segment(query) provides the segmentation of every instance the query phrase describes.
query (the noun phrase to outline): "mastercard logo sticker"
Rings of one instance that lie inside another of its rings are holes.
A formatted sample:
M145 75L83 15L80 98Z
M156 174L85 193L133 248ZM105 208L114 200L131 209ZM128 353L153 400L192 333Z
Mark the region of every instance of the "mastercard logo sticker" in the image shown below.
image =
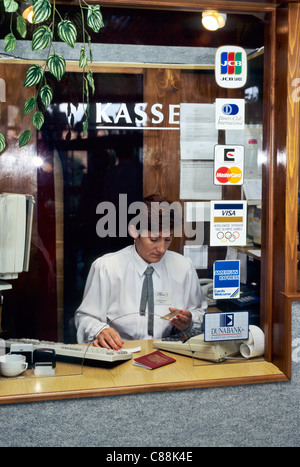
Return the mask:
M237 167L227 167L223 166L218 168L215 175L216 180L221 184L231 183L234 184L241 184L242 180L242 171Z

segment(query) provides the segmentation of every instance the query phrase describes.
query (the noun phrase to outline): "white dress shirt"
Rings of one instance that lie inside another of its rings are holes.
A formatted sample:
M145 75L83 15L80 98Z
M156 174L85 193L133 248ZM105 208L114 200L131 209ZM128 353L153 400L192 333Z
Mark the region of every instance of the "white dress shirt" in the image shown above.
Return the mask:
M173 327L169 322L159 318L169 312L169 307L188 310L192 313L193 325L197 330L201 331L204 312L207 305L204 301L196 272L190 260L179 254L168 250L160 261L151 265L154 269L153 275L154 301L154 336L149 336L147 330L148 319L147 308L145 317L139 314L139 309L145 269L149 266L138 254L134 244L117 252L107 254L97 259L92 265L87 279L82 302L75 314L75 323L77 330L77 339L79 343L92 342L102 329L109 326L113 327L124 340L137 340L163 337L171 334Z

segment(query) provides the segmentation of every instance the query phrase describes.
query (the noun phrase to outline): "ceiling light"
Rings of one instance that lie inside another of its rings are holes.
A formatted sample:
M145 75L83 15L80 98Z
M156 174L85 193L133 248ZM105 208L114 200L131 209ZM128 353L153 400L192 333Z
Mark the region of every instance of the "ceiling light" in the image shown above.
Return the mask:
M218 13L217 11L207 10L209 11L204 11L202 14L202 23L205 28L209 30L214 31L225 26L227 15L225 14Z

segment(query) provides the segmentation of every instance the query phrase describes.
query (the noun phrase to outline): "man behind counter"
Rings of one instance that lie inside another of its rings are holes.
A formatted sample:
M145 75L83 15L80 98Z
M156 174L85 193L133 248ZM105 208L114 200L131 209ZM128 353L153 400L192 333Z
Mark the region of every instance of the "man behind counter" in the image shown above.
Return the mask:
M125 340L137 340L166 337L174 332L194 328L200 332L206 307L195 269L190 260L179 254L168 250L171 243L174 230L174 216L160 207L167 201L158 195L153 195L144 199L146 217L141 225L146 227L139 232L134 224L128 227L135 243L117 252L107 254L95 260L91 267L85 287L83 300L75 314L75 323L77 330L77 339L79 343L92 342L94 346L116 349L121 348ZM160 319L174 309L178 309L177 316L170 320ZM158 226L153 230L154 209L158 214ZM169 229L165 229L165 213L169 216ZM153 289L146 293L148 283Z

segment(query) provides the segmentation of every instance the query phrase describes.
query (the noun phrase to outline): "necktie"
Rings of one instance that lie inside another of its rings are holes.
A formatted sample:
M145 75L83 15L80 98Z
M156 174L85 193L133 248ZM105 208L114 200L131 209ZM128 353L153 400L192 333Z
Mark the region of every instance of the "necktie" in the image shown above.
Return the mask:
M142 291L140 306L140 315L145 316L146 305L148 301L148 334L153 336L154 309L154 301L153 284L152 275L154 270L152 266L148 266L144 273L145 276L143 284Z

